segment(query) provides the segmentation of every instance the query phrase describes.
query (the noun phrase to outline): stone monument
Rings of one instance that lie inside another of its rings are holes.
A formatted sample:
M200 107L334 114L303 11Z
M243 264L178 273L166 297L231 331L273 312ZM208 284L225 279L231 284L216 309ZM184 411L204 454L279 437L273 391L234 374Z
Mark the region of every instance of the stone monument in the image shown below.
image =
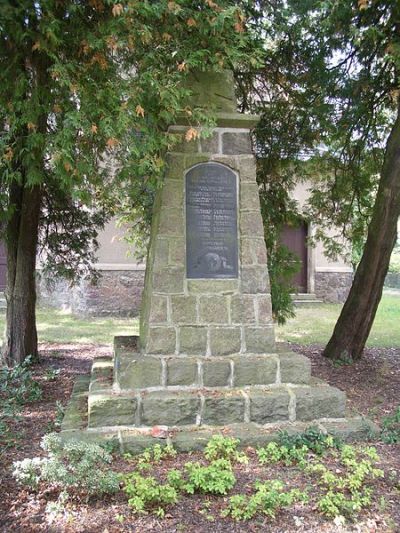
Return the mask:
M90 377L77 383L62 426L63 436L98 440L117 438L123 451L139 451L155 442L172 442L180 450L201 449L213 433L223 431L241 438L243 444L258 444L273 439L279 429L301 431L312 423L324 430L357 437L371 430L371 423L359 418L345 419L346 399L343 392L311 377L309 360L300 354L276 350L263 224L261 216L254 158L249 133L256 123L257 117L237 113L231 74L208 74L195 75L191 86L196 103L212 105L216 112L217 124L210 137L184 142L167 155L167 169L164 182L155 200L141 316L139 337L116 337L114 357L95 359ZM187 124L170 126L170 131L185 134Z

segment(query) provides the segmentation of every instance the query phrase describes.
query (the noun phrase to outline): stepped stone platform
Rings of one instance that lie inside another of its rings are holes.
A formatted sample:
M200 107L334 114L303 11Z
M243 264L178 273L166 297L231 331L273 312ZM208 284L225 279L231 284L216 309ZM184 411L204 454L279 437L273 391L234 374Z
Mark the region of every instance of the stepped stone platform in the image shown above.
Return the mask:
M203 448L214 433L233 434L240 439L243 446L262 445L275 439L282 430L299 434L312 424L325 433L329 432L349 440L365 438L377 431L376 426L362 417L346 418L346 398L343 392L311 376L310 361L300 354L284 351L261 355L257 354L235 355L219 357L202 357L156 356L144 358L137 350L137 337L115 337L114 356L95 358L90 376L83 376L76 384L62 423L61 434L65 439L81 439L98 442L115 440L122 451L136 453L156 443L164 444L171 443L180 451L198 450Z
M116 337L113 357L95 359L90 377L77 383L62 424L62 437L94 440L117 439L122 451L139 451L155 442L172 442L179 450L200 449L214 432L224 432L241 438L243 445L258 445L275 438L281 429L299 433L311 425L351 438L364 436L375 430L372 424L359 418L347 419L345 393L311 377L310 360L298 354L278 349L275 340L265 239L256 174L256 163L252 151L249 132L258 118L237 113L232 75L228 73L208 75L203 73L194 80L193 91L202 101L213 102L217 111L217 124L208 139L200 138L178 145L166 157L167 165L164 182L155 198L138 337ZM184 137L187 127L179 124L169 127L170 132Z

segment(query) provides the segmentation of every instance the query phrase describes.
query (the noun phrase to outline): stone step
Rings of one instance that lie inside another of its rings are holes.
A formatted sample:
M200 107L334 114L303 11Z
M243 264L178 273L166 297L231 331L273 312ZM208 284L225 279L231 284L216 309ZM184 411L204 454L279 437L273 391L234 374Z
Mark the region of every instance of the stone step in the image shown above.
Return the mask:
M262 425L280 422L310 421L321 418L341 418L345 416L346 397L344 393L338 389L324 384L317 383L309 385L277 385L228 389L226 388L171 391L166 390L117 393L111 390L107 391L90 393L88 400L88 428L125 426L136 427L151 427L156 425L177 426L223 426L231 424L252 422Z
M296 307L322 304L323 302L322 300L318 299L314 293L293 293L295 294L291 294L292 300L294 304Z
M147 428L143 429L135 428L92 428L86 431L79 426L62 429L60 436L64 442L78 440L100 444L111 443L116 445L122 453L138 454L158 443L160 446L171 445L179 452L202 451L212 436L221 433L225 436L232 436L240 440L239 446L243 448L264 446L270 442L278 440L283 430L292 435L304 433L311 426L317 428L324 434L330 434L346 441L364 440L378 433L380 428L369 420L362 417L354 417L352 418L319 419L312 422L285 422L263 426L253 423L246 423L226 425L222 427L209 427L205 428L197 426L169 430L161 434L155 434Z
M0 313L4 313L6 311L7 307L7 305L4 293L2 292L0 292Z
M114 384L118 390L132 390L152 388L175 388L188 387L194 389L201 387L209 388L220 387L235 387L289 383L305 384L309 383L311 376L311 367L309 359L299 354L292 352L287 352L268 354L234 354L230 356L216 356L212 357L194 356L153 356L136 353L117 351L115 355L114 376Z
M90 377L89 392L93 392L106 390L110 390L113 384L114 366L114 359L110 356L101 356L95 358L93 362Z

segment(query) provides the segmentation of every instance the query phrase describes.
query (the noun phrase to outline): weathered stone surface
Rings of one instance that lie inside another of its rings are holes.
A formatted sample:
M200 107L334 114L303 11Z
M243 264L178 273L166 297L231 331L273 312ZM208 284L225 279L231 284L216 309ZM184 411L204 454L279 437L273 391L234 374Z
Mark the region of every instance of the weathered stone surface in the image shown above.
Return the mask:
M100 278L94 285L88 280L81 279L79 284L71 287L68 281L59 279L51 286L47 286L46 277L42 274L38 280L38 294L39 300L42 305L54 308L70 308L73 314L79 316L137 316L139 312L145 272L141 266L136 270L118 270L112 271L99 269Z
M222 150L224 154L231 155L248 154L252 152L250 137L249 133L226 132L222 134Z
M246 351L250 353L271 353L275 348L275 339L274 330L273 326L255 327L245 326L245 333Z
M296 397L296 420L312 420L325 417L332 418L340 418L345 416L346 400L345 393L336 388L325 385L324 386L306 387L291 387Z
M80 441L89 443L106 444L106 443L112 446L116 450L120 449L119 446L118 430L106 430L106 431L101 428L97 429L91 428L91 431L81 430L66 430L59 433L61 439L63 443L79 440Z
M179 328L179 353L196 354L205 354L207 345L207 330L205 327L197 326L183 326Z
M196 393L170 392L157 392L144 395L142 402L142 415L141 420L143 425L147 426L162 425L174 426L175 425L190 425L196 423L196 417L199 411L200 405L200 399Z
M184 268L170 268L168 269L164 269L154 273L153 278L153 291L161 293L183 293L184 273Z
M264 229L260 212L252 211L240 211L240 227L241 235L245 237L258 236L264 236Z
M227 166L237 171L238 169L238 163L237 158L233 156L215 155L211 157L213 161L218 162Z
M240 356L233 359L235 364L234 373L234 386L238 387L242 386L261 385L275 384L277 375L277 360L273 357L262 357L258 358L252 357Z
M168 261L169 265L184 266L185 262L185 248L184 239L180 237L173 237L169 242L169 250Z
M185 170L189 169L190 167L200 163L205 162L209 160L209 156L202 154L189 154L191 155L186 155L185 160Z
M187 386L195 384L197 382L198 374L198 368L197 361L193 358L181 358L177 359L170 359L167 364L167 386L176 386L178 385Z
M166 157L166 164L167 168L166 173L169 178L181 180L184 173L185 167L185 159L183 155L177 154L173 154L169 153Z
M255 326L256 321L254 295L234 295L231 300L231 319L233 324L254 324Z
M167 439L155 438L148 434L141 434L134 430L127 430L125 431L121 431L120 435L121 447L121 453L128 453L133 455L142 453L145 449L153 446L157 444L163 447L167 445Z
M215 154L219 152L219 136L218 132L213 132L212 135L206 138L201 138L200 140L201 152L206 153Z
M250 294L265 293L269 288L269 282L267 268L259 266L253 267L247 266L243 266L242 271L242 283L241 285L243 294Z
M157 324L161 324L166 323L168 319L167 314L167 305L168 301L166 296L153 295L151 301L150 315L149 319L150 323Z
M260 211L259 192L258 186L256 182L243 182L240 186L240 205L241 209L247 209L256 210Z
M225 355L239 352L241 347L241 332L239 327L210 327L210 347L211 355Z
M246 238L242 236L241 235L240 244L240 252L241 264L244 265L254 265L256 262L254 258L253 248L254 244L254 239Z
M229 360L208 360L203 362L203 383L205 387L219 387L228 386L231 373L231 364Z
M163 183L162 194L162 205L167 208L183 208L183 180L176 180L168 179Z
M171 327L150 327L149 329L146 349L147 353L152 354L167 354L174 353L176 348L176 332L175 328Z
M199 303L199 318L201 323L212 324L228 324L228 298L225 296L201 296Z
M108 378L112 375L113 369L113 361L111 357L107 356L103 356L99 357L96 357L93 362L91 372L91 381L103 378Z
M232 71L213 72L209 71L203 72L197 71L195 75L189 75L184 82L187 87L191 91L190 104L196 106L206 107L210 106L215 108L218 112L236 112L236 100L234 90L233 76Z
M162 208L160 215L160 220L159 227L158 231L160 236L182 236L184 231L183 226L183 208Z
M244 421L244 416L245 406L244 399L240 392L231 392L230 394L216 395L205 397L202 419L201 423L204 425L218 425L222 426L228 424L238 423Z
M100 427L124 425L134 425L135 423L137 406L137 399L134 397L127 397L116 395L95 395L89 397L89 412L88 427Z
M262 325L271 324L272 322L272 309L271 298L269 294L267 295L259 295L256 299L257 314L257 318L258 324Z
M163 237L158 237L155 243L154 262L154 271L157 272L164 269L168 265L169 259L169 246L170 240L165 236Z
M238 291L239 283L237 279L220 279L218 280L188 280L187 285L189 293L196 294L232 294Z
M115 380L118 385L122 390L135 389L139 389L148 387L161 386L161 362L159 358L147 356L142 356L138 354L135 355L127 355L123 357L120 356L116 363L114 372Z
M326 302L337 303L341 303L345 301L351 286L353 278L353 272L315 272L314 283L315 281L315 293L316 297Z
M179 452L201 451L205 448L208 442L211 438L214 432L207 430L196 430L191 431L184 431L176 433L173 437L173 445L175 449Z
M172 320L173 323L180 324L184 323L189 324L196 324L197 320L197 302L195 296L173 295L171 298Z
M256 182L256 161L253 155L241 155L238 159L238 168L240 175L241 182Z
M183 134L182 137L182 141L177 144L173 147L173 152L186 153L197 153L199 152L200 144L198 139L193 140L189 142L185 140L185 136Z
M308 384L310 382L311 372L311 363L309 359L303 355L292 352L290 353L283 353L279 354L280 366L281 382L284 383Z
M271 389L269 390L256 390L249 392L250 404L250 421L262 424L284 421L289 419L289 395L287 391L280 389Z
M351 418L339 420L322 420L319 425L321 426L330 434L340 438L346 441L351 441L369 439L379 434L380 432L380 428L370 420L363 417L354 417L356 418Z

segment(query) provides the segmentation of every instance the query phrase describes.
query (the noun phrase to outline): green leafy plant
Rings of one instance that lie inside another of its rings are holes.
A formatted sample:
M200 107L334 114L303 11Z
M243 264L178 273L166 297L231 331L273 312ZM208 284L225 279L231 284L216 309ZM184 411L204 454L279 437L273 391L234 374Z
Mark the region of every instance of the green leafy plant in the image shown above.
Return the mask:
M178 493L175 487L168 483L164 484L159 484L153 476L145 477L136 471L123 477L123 490L128 497L128 505L132 508L135 513L144 513L153 512L162 518L165 514L165 507L174 504L178 503Z
M323 495L319 500L317 506L322 513L329 517L335 517L339 516L352 517L363 508L370 505L373 490L369 483L373 479L383 477L384 473L381 469L376 468L376 463L380 460L374 447L368 447L357 450L354 446L344 445L341 451L340 458L341 467L334 472L321 463L313 464L308 466L307 471L317 475L319 479L319 483L326 492Z
M185 464L183 475L179 470L171 470L168 474L168 482L179 490L183 491L189 494L193 494L197 492L212 494L226 495L229 490L235 485L236 479L232 469L232 465L228 459L217 459L206 466L202 465L198 462L191 463L189 462Z
M155 444L154 446L147 448L138 456L136 465L139 470L147 470L151 468L153 464L158 464L162 461L168 458L174 458L177 454L176 450L174 449L172 445L161 446L160 444ZM126 454L125 457L127 458L131 458L133 457Z
M294 464L297 464L302 467L306 466L307 462L306 459L309 452L307 446L303 445L299 448L294 447L290 448L286 446L281 446L275 442L271 442L266 447L260 448L256 451L259 462L263 465L270 464L274 464L282 461L286 466L290 466Z
M296 489L285 492L283 483L278 480L272 480L263 483L259 482L255 483L256 493L250 496L240 495L235 495L231 497L227 508L222 512L223 516L230 516L236 520L249 520L259 513L264 514L271 518L275 518L276 513L281 509L285 507L290 507L294 503L299 501L308 502L308 497L306 493Z
M325 450L332 448L339 448L341 445L341 441L336 437L321 432L319 428L311 426L302 433L292 435L285 431L280 432L279 436L278 443L290 449L296 448L297 449L301 449L304 445L310 451L319 455L322 455Z
M13 445L18 436L10 427L10 422L18 419L18 414L24 404L28 404L41 399L42 395L42 390L40 384L34 380L30 369L32 361L30 356L22 363L12 368L5 367L7 366L0 367L0 441L4 449Z
M214 435L207 444L204 453L205 457L210 461L213 461L217 459L225 459L236 462L247 464L248 462L248 458L244 452L239 452L237 448L240 442L239 439L231 437L225 437L222 435Z
M112 458L111 454L102 447L96 444L76 441L63 442L58 434L53 433L43 437L41 447L47 452L48 457L41 458L37 457L14 462L14 468L13 475L18 482L35 490L41 482L51 484L67 492L71 491L75 493L84 494L88 497L94 495L98 495L117 492L119 488L119 477L117 473L109 469Z
M393 414L384 418L382 422L382 428L381 437L383 441L388 444L395 444L400 442L400 407L399 405Z

